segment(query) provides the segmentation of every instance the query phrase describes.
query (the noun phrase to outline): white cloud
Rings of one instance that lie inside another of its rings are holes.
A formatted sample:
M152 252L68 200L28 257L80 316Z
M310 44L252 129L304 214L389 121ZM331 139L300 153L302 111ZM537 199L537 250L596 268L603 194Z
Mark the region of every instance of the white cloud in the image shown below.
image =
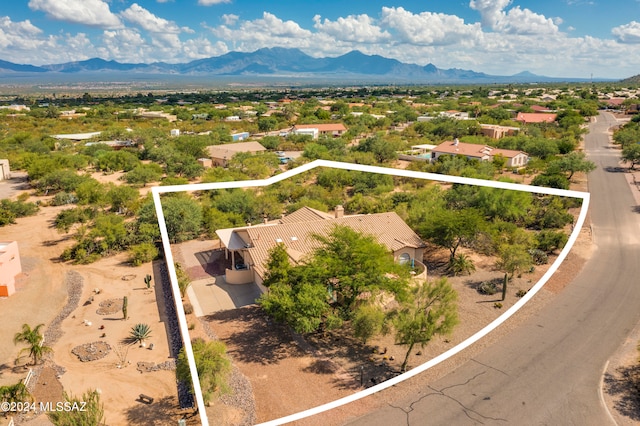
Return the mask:
M543 15L535 13L528 9L522 9L518 6L511 8L507 13L503 10L511 4L511 0L471 0L469 6L480 13L483 27L492 29L494 31L509 34L550 34L559 32L558 25L563 21L558 18L547 18Z
M20 22L14 22L7 16L3 17L0 17L0 49L11 48L22 50L25 49L36 48L42 41L37 39L42 35L42 30L36 27L28 20Z
M220 41L213 43L206 38L200 37L201 38L187 40L183 46L182 51L186 59L191 60L206 58L215 56L219 56L228 52L229 50L227 46L224 42Z
M270 13L264 12L262 18L257 19L250 21L243 21L235 28L224 25L210 29L220 40L224 40L233 45L233 50L241 50L245 51L254 50L258 48L275 46L284 47L300 47L309 45L309 40L314 34L310 31L302 28L294 21L284 21Z
M33 10L45 12L49 18L62 21L96 27L113 29L123 27L120 19L110 11L108 3L101 0L30 0L28 6Z
M112 59L123 62L136 63L149 61L150 57L148 53L150 49L148 44L137 30L133 29L122 29L113 31L104 31L102 37L102 45L99 50L102 52L101 57Z
M158 17L136 3L134 3L127 9L121 12L120 16L129 22L151 33L163 33L178 34L183 30L174 23L163 18Z
M231 3L231 0L198 0L198 4L204 6L209 6L218 4Z
M483 27L493 28L497 22L501 19L504 14L503 10L511 4L512 0L470 0L469 7L480 12Z
M224 25L230 26L234 26L238 21L239 20L239 16L234 14L223 14L221 17L221 21L222 21Z
M458 43L470 43L480 35L481 31L479 24L465 24L463 19L453 15L440 14L425 12L415 14L400 7L383 7L381 21L382 26L394 31L397 35L396 40L405 43L423 45L448 45Z
M383 31L379 26L375 25L373 20L367 14L363 14L355 16L350 15L345 18L340 17L335 22L325 18L323 22L319 14L313 17L314 28L333 37L337 40L365 43L377 43L384 40L388 40L392 37L387 31Z
M640 43L640 23L633 21L628 24L623 25L616 27L611 30L612 34L618 42L622 43L626 43L633 44Z

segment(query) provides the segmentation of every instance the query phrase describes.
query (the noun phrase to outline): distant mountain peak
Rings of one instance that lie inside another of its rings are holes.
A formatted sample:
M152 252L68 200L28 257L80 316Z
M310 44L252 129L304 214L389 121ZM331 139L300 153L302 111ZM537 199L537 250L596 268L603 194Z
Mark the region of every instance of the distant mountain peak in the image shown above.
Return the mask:
M403 82L409 84L431 84L448 83L471 84L504 83L519 83L553 81L583 81L579 79L563 79L538 76L527 71L511 76L496 76L463 69L441 69L430 63L424 66L405 63L378 55L369 55L355 49L337 57L315 58L296 48L264 47L251 52L229 52L220 56L200 59L186 63L172 64L161 62L132 64L96 58L73 62L36 67L29 65L20 65L0 60L0 72L57 72L62 73L115 72L146 74L231 76L236 75L306 77L335 79L340 77L392 82Z

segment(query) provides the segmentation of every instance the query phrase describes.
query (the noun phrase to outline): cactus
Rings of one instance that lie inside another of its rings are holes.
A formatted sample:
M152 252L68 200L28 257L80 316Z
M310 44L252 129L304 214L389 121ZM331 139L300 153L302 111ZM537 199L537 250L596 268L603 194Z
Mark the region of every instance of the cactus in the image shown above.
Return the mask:
M127 296L124 296L123 299L122 311L123 315L123 319L126 320L128 319L128 314L127 310L128 306L128 300Z
M151 275L147 274L144 279L146 286L148 290L150 288L150 284L152 279Z
M501 300L504 301L506 297L507 288L508 280L508 275L509 274L505 273L503 281L502 296Z

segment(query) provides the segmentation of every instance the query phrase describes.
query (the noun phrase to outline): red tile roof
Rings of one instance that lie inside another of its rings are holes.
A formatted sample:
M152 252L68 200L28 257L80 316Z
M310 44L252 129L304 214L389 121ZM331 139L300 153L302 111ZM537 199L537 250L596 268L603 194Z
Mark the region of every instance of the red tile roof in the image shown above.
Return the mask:
M526 124L531 123L550 123L555 121L558 115L554 113L525 113L519 112L515 120Z

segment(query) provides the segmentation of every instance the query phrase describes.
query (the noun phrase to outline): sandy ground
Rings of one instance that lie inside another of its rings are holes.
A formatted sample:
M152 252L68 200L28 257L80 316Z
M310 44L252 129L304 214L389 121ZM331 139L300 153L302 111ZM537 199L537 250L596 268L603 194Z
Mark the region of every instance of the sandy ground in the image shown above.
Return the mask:
M29 367L24 365L30 360L24 358L16 367L13 362L22 346L13 344L13 337L25 322L32 326L42 323L47 327L58 315L67 302L66 275L69 270L81 274L84 283L79 305L61 324L63 336L52 345L54 352L35 371L41 371L30 384L38 401L60 400L62 389L74 395L80 395L90 389L100 389L108 425L174 425L184 413L177 409L177 393L174 369L143 372L137 370L138 362L160 364L170 360L164 317L164 303L161 286L154 285L159 278L157 265L146 264L136 268L129 266L124 253L87 265L76 265L58 262L57 257L74 241L51 227L52 220L58 212L67 207L44 207L35 216L18 219L16 224L0 228L0 241L18 240L24 272L17 278L16 295L0 300L3 324L0 330L0 384L13 384L24 378ZM99 341L107 342L112 349L103 359L82 363L71 351L75 346ZM145 348L120 343L127 337L132 326L139 322L149 324L153 333ZM128 298L128 320L123 320L121 309L113 314L101 315L97 313L100 303L109 299L121 300L125 294ZM156 399L153 404L145 404L136 400L141 392ZM27 423L31 425L48 424L45 416L41 415ZM126 353L126 362L118 369L120 360L116 353L117 347ZM146 289L143 279L147 273L154 277L151 289ZM4 196L16 195L16 190L5 188ZM4 426L5 419L0 416L0 425Z

